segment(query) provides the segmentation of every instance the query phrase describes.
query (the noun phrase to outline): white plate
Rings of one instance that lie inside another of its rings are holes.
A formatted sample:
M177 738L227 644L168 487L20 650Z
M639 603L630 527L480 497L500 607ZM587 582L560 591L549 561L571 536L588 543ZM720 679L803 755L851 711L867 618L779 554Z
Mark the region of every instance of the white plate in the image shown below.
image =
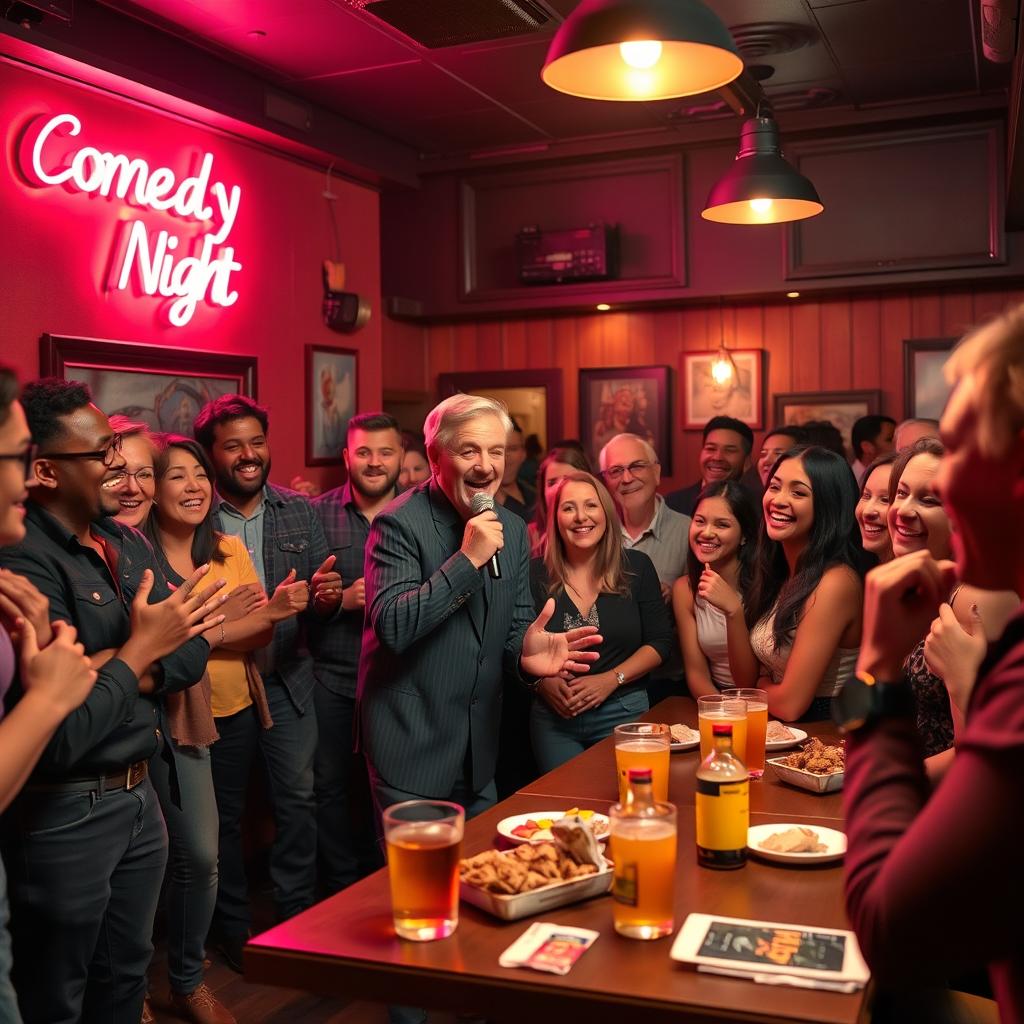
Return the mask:
M807 739L808 734L804 730L797 729L792 726L787 726L793 734L793 739L766 742L766 751L774 751L786 749L797 745Z
M514 843L536 842L552 842L552 835L543 835L539 838L526 839L513 834L513 829L531 820L550 819L554 822L564 817L566 809L556 811L544 810L510 816L501 820L496 827L499 834ZM595 814L591 821L598 817L601 823L599 828L594 828L596 840L604 840L609 834L609 823L606 815Z
M809 826L783 822L770 824L751 826L748 831L748 847L751 852L764 859L777 862L791 864L805 863L820 864L841 860L847 849L846 835L842 832L818 825ZM818 834L819 842L826 845L827 851L816 853L807 852L795 853L786 853L762 849L758 844L772 835L795 827L808 827Z
M700 743L699 731L694 730L697 734L693 740L682 742L677 742L670 740L670 751L673 753L691 750L697 748Z

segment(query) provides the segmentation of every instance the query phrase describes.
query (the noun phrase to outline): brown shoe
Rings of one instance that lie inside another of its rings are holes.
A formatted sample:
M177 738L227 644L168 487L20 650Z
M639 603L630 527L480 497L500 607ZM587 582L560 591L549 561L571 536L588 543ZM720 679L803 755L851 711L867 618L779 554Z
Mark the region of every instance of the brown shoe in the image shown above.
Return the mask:
M148 995L144 1001L140 1023L141 1024L157 1024L157 1021L152 1009Z
M170 995L170 1005L180 1016L194 1024L237 1024L235 1017L215 996L206 984L202 983L193 992L185 994L172 991Z

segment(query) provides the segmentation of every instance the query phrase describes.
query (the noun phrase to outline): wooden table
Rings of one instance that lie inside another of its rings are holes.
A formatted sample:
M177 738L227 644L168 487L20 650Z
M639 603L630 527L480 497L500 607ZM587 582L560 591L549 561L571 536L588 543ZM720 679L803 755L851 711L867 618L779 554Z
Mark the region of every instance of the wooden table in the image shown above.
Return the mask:
M613 931L611 901L605 897L544 913L543 920L600 930L601 936L566 977L498 967L498 956L533 920L503 923L468 905L461 905L459 929L449 939L424 944L399 940L392 930L387 875L383 870L256 938L245 949L246 976L264 982L348 997L477 1014L496 1021L608 1024L749 1021L849 1024L866 1018L866 993L848 995L760 985L696 972L669 959L672 937L650 942L623 939ZM721 873L696 866L692 782L697 754L674 754L670 796L679 806L679 855L675 901L677 927L691 911L793 922L812 926L845 927L841 865L794 869L752 860L741 870ZM602 744L466 824L464 852L468 856L494 845L496 822L508 815L574 804L606 813L615 794L614 765ZM751 783L752 825L792 819L836 828L839 812L837 800L789 789L767 779ZM690 721L693 703L674 699L661 703L651 717L664 721Z

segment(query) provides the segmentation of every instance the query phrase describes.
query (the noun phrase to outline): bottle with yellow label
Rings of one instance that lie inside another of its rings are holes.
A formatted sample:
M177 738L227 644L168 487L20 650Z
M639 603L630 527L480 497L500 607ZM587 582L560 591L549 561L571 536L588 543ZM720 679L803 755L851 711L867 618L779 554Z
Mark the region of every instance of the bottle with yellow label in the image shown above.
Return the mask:
M746 768L732 750L732 723L715 723L713 727L713 749L696 772L696 838L698 863L702 866L719 869L734 869L744 866L747 856L747 840L749 825L749 782Z

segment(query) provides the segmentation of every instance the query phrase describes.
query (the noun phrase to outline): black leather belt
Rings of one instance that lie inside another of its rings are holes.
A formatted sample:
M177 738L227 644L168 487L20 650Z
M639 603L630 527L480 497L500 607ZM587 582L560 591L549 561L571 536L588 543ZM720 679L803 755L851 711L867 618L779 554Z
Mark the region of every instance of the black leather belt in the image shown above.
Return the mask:
M102 775L97 775L58 782L31 782L24 788L30 792L49 793L97 791L101 793L119 789L131 790L140 784L148 775L148 761L142 760L129 765L126 769Z

